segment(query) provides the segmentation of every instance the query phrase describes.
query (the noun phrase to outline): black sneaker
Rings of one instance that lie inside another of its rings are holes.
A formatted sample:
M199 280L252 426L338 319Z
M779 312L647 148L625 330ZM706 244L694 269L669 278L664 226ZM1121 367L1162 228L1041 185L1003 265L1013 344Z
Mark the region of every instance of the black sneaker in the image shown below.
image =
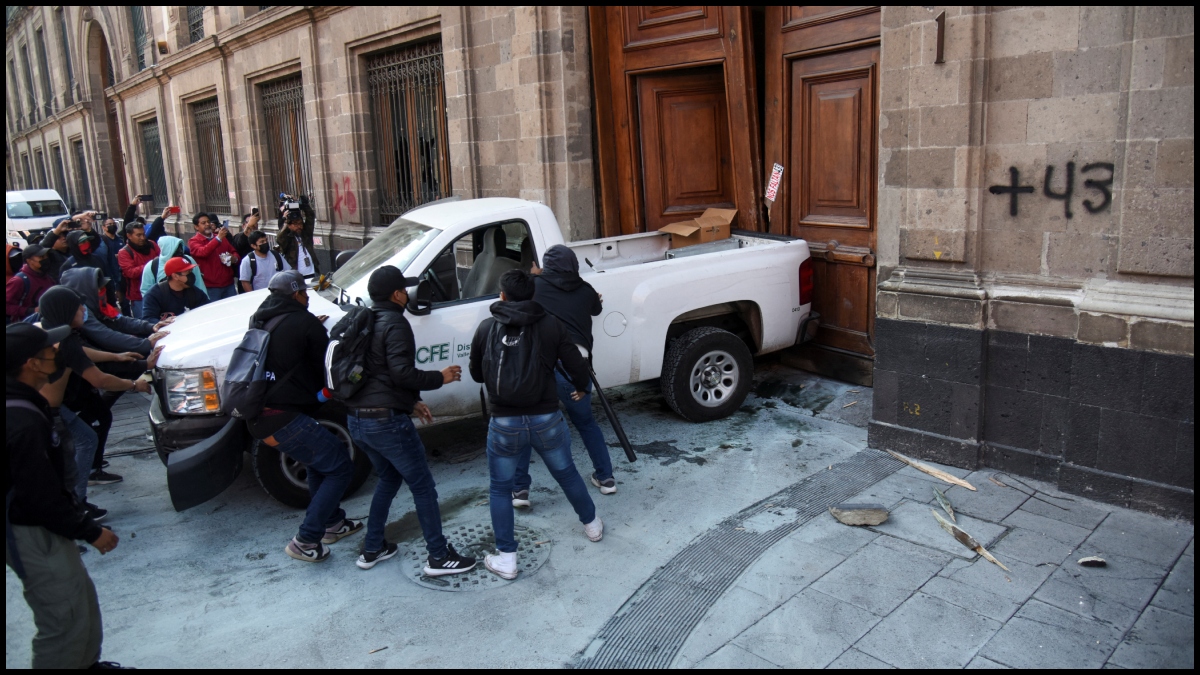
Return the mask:
M98 661L90 666L89 669L135 669L137 668L123 666L117 662L107 661Z
M88 482L88 486L106 485L118 483L123 481L122 476L106 472L102 470L95 470L89 475Z
M530 495L528 490L517 491L512 492L512 504L514 508L527 508L531 507Z
M439 560L429 557L423 573L428 576L439 576L462 573L471 570L476 564L476 558L459 555L452 545L447 545L447 556Z
M378 551L364 551L356 561L356 565L361 569L368 570L375 566L377 563L395 556L398 552L398 546L393 543L385 543L385 547Z
M105 519L108 513L108 511L88 502L84 502L84 506L92 520L98 523Z
M102 460L100 467L101 469L105 469L109 467L111 463L107 460Z

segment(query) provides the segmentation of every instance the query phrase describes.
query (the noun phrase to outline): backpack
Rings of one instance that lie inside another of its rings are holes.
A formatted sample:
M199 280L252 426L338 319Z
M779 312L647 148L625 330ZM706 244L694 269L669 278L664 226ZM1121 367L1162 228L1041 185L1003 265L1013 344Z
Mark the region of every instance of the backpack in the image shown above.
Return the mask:
M251 281L257 276L257 257L252 251L249 257L251 272ZM281 271L283 266L281 255L276 251L271 251L275 260L275 272L277 273Z
M494 404L516 408L532 406L541 401L545 374L540 364L540 347L536 325L522 326L515 335L508 335L508 326L495 321L489 331L486 349L483 359L488 399Z
M362 306L351 306L347 312L330 331L330 340L325 357L326 386L337 400L345 401L352 397L365 383L366 359L374 330L374 315L372 311Z
M32 306L26 304L29 299L29 295L31 291L31 281L27 275L18 270L13 276L20 278L23 285L23 291L18 305L22 314L20 317L15 315L6 317L6 325L14 322L21 321L27 317Z
M283 314L270 319L262 328L250 327L232 354L221 389L221 404L223 413L241 419L254 419L261 413L266 394L275 381L267 378L265 362L269 345L271 332L288 314Z

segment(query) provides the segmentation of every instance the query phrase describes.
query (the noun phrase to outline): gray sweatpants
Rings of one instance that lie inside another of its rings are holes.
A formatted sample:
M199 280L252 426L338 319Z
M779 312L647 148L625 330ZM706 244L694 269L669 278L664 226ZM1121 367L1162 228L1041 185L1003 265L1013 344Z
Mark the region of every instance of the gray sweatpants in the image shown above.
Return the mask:
M40 527L13 524L13 529L17 548L25 573L24 596L32 611L37 631L32 643L32 668L76 669L87 668L99 660L102 640L102 621L95 587L84 566L78 548L74 542ZM11 552L6 549L6 562L11 567Z

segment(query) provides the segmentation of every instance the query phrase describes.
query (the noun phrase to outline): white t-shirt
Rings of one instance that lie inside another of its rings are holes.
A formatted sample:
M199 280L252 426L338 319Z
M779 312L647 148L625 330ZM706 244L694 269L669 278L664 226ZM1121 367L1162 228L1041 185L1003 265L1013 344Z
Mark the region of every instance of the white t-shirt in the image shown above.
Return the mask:
M311 254L303 244L299 242L297 257L297 269L305 278L309 278L315 274L315 267L311 258Z
M283 256L277 252L271 251L264 257L259 256L257 252L253 251L242 259L239 270L239 280L251 282L253 291L267 288L269 281L274 274L280 271L290 270L291 266ZM256 261L257 274L252 274L251 259ZM277 256L280 266L277 270Z

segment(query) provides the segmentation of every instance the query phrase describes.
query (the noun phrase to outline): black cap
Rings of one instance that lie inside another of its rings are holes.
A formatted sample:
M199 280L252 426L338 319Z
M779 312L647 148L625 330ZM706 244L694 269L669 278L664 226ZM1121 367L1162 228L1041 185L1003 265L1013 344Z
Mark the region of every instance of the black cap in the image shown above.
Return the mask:
M20 366L30 358L35 356L46 347L59 343L69 335L71 331L70 326L63 326L47 331L30 323L19 322L6 327L6 370L12 370Z
M368 283L368 294L372 300L380 301L389 299L393 292L415 286L419 283L419 279L405 276L399 269L391 265L385 265L372 273Z
M47 255L46 249L42 246L38 244L31 244L22 250L22 256L23 260L27 261L33 258L42 257Z

